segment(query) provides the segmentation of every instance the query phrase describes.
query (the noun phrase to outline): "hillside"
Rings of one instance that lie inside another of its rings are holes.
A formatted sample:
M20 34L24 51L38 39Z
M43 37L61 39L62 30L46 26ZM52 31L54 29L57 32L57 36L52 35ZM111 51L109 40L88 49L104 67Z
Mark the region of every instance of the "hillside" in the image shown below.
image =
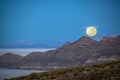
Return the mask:
M105 36L99 41L94 40L91 38L84 36L83 36L79 39L74 42L68 42L62 46L56 49L57 50L52 50L45 52L33 52L19 60L18 60L15 62L9 62L8 66L7 64L6 63L8 62L2 61L4 60L0 58L1 64L0 63L0 67L7 68L16 68L16 66L20 69L56 69L72 67L83 65L87 65L97 63L107 62L112 61L116 61L120 60L120 35L118 35L118 36L114 38L110 37L105 37ZM1 65L2 64L6 64L7 65ZM3 54L2 58L4 56ZM3 58L6 59L6 58L7 57ZM13 59L9 60L10 61Z
M23 57L19 55L10 53L5 53L7 54L2 54L4 55L0 56L0 66L6 68L10 68L7 66L18 62L20 62L23 58ZM17 66L14 65L13 67L16 68L19 66L15 65ZM12 66L10 67L12 68Z
M52 71L40 73L33 73L29 75L15 78L7 79L5 80L120 80L120 61L115 61L117 62L112 62L99 64L95 65L96 64L87 66L81 66L72 68L68 68L59 70Z

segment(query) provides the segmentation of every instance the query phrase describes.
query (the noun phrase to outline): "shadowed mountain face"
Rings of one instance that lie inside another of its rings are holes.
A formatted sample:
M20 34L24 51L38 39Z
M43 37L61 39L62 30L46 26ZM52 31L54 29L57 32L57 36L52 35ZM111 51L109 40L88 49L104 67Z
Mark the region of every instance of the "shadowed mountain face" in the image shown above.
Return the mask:
M7 65L15 64L13 63L20 62L23 58L23 57L19 55L10 53L7 53L1 56L0 57L0 66L5 68L9 66ZM17 68L17 65L14 65L15 68Z
M26 56L17 60L16 62L9 62L9 64L7 65L2 65L0 64L1 67L14 68L16 68L16 65L18 68L25 69L55 69L69 67L81 65L87 65L95 63L99 63L103 62L114 61L120 60L120 35L115 38L111 38L103 37L101 41L99 41L99 42L85 36L82 37L76 41L72 43L68 42L64 45L60 47L55 50L51 50L46 52L33 52ZM8 62L2 59L6 59L5 55L2 55L0 59L0 60L2 64L6 64ZM14 59L9 60L10 61Z

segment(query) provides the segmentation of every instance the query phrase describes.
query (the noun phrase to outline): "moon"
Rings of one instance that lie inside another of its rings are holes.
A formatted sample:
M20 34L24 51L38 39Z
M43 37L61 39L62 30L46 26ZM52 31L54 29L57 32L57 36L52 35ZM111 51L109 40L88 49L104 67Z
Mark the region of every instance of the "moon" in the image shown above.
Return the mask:
M88 27L87 26L86 33L89 37L90 36L95 36L97 33L97 31L96 27L92 26Z

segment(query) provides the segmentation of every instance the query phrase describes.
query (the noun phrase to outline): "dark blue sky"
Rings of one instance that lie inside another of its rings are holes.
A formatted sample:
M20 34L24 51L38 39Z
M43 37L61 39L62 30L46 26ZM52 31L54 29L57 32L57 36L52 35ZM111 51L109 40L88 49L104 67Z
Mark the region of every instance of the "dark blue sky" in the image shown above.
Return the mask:
M101 36L102 35L109 35L120 34L120 0L0 0L0 41L6 41L11 40L9 41L20 40L64 40L73 41L77 39L82 36L86 35L85 32L85 28L83 27L93 26L97 26L98 32L99 33L95 36L96 38Z

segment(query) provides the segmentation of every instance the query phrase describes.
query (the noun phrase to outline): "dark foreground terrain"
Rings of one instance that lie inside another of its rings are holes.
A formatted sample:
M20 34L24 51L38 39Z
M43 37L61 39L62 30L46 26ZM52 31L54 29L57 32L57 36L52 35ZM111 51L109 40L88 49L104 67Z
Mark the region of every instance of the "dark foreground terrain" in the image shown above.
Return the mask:
M51 71L47 72L39 73L33 73L29 75L20 77L13 78L9 79L4 79L7 80L120 80L120 61L115 61L113 62L109 62L105 63L97 64L86 66L81 66L72 68L68 68L64 69Z

